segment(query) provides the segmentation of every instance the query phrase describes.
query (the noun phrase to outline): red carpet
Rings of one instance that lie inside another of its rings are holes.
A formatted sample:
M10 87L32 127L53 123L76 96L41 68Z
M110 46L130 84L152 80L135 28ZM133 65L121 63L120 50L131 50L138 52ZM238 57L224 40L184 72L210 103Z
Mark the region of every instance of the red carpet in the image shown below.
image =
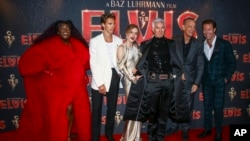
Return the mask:
M189 141L213 141L215 136L215 131L213 128L212 134L209 136L203 139L196 138L198 137L196 136L202 132L202 129L191 129L189 133ZM11 132L0 133L0 141L13 141L13 137L15 136L15 132L13 131ZM172 135L168 136L165 137L165 141L182 141L182 135L180 131ZM222 135L223 141L230 141L229 137L230 135L229 126L225 126L227 127L224 127ZM142 133L142 139L143 141L147 141L147 138L146 133ZM118 135L114 135L115 139L115 141L119 141L119 140L121 136L120 134L116 134ZM101 141L106 141L106 139L103 135L101 138Z

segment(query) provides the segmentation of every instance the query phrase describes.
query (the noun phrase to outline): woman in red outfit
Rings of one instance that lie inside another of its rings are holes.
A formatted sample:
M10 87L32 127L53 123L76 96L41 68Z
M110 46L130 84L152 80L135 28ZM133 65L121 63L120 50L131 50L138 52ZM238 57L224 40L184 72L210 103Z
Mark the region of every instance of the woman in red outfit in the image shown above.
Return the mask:
M91 141L91 112L87 87L88 79L86 72L89 68L89 53L87 44L71 21L57 21L48 28L44 33L40 35L31 47L27 49L21 57L19 63L19 71L23 78L26 94L27 102L23 110L20 121L20 125L18 130L17 137L18 141L68 141L68 130L69 126L68 119L68 107L72 106L73 115L74 119L75 131L77 134L76 140L83 141Z

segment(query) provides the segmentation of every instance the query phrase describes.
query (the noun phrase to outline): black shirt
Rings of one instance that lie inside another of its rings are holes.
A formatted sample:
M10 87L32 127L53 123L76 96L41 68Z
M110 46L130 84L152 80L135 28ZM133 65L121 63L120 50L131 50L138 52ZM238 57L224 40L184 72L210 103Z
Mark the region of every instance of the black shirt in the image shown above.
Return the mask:
M160 38L156 38L154 37L151 44L150 45L151 47L148 54L147 59L149 64L148 65L148 69L151 73L152 72L160 74L169 74L171 72L170 57L169 47L166 39L165 38L165 37Z
M185 44L184 37L183 38L183 55L184 63L186 59L190 49L192 37L190 40L187 44Z

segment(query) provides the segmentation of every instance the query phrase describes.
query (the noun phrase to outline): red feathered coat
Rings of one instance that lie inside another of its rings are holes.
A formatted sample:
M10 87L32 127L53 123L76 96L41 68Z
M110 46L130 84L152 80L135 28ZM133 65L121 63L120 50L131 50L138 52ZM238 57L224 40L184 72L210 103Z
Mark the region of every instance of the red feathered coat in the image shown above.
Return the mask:
M68 129L67 108L69 104L73 104L74 123L76 132L77 132L79 141L91 141L91 112L87 87L88 79L85 71L89 69L89 51L80 41L71 37L70 40L71 46L65 44L57 34L56 36L48 39L27 49L21 57L19 63L19 71L23 78L26 92L27 103L24 107L21 117L17 137L18 141L68 141Z

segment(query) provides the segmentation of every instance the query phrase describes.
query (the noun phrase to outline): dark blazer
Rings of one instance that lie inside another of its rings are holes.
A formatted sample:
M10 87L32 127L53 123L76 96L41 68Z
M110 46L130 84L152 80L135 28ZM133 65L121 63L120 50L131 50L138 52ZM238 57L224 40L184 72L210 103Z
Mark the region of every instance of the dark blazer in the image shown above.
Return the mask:
M215 84L215 85L219 83L221 84L225 83L225 78L228 82L231 80L231 76L232 76L236 68L236 61L231 44L227 41L222 39L222 38L217 37L214 48L213 53L210 60L209 61L205 55L204 54L204 59L205 63L204 72L202 80L203 84Z
M182 122L191 120L191 118L190 114L192 110L193 100L193 96L190 92L192 85L195 84L200 85L204 68L203 53L203 47L202 42L194 38L191 39L191 43L190 47L186 60L184 60L183 53L183 49L184 37L182 36L178 36L173 38L174 39L176 43L176 48L175 46L177 57L181 63L181 67L182 73L184 73L186 79L185 81L181 80L181 75L177 75L176 79L175 80L175 90L173 94L172 103L170 104L174 104L176 105L171 105L175 108L172 114L170 117L174 121L182 121Z
M175 37L174 39L176 43L176 52L178 59L180 59L182 65L181 66L182 69L184 74L185 74L186 80L190 85L195 84L200 85L202 78L204 67L203 54L204 56L203 50L203 46L202 42L194 38L191 39L191 44L189 52L187 56L186 61L184 61L183 56L183 37L181 36L177 36L179 37Z

